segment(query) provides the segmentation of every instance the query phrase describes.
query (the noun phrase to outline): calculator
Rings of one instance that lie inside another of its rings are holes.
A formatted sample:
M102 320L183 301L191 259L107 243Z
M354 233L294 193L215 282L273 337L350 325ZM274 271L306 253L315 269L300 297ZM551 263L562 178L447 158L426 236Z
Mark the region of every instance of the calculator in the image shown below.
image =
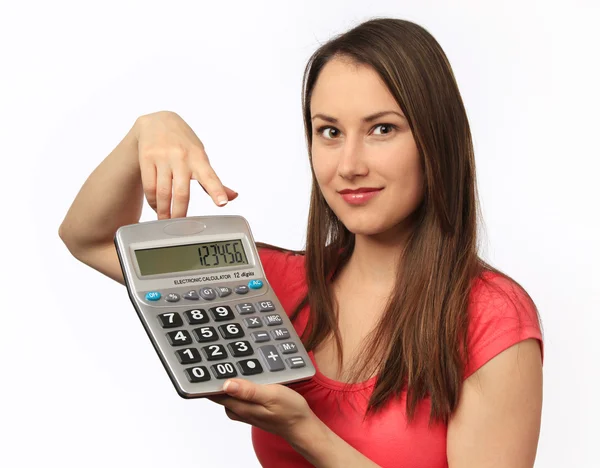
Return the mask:
M120 227L115 234L114 241L129 297L158 355L179 395L184 398L195 398L220 393L225 379L239 377L261 384L285 384L310 379L315 373L315 368L291 322L266 278L248 222L242 216L221 215L190 217L143 222Z

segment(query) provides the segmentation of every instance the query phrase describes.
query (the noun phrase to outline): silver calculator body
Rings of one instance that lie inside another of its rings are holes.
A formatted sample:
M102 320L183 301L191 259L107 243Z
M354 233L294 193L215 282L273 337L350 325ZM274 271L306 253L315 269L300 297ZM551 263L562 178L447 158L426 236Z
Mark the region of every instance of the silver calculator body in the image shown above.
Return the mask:
M248 223L243 217L223 215L191 217L144 222L120 227L113 237L130 299L154 347L179 395L184 398L195 398L222 392L223 381L232 377L243 378L262 384L299 382L315 375L315 368L291 322L266 278Z

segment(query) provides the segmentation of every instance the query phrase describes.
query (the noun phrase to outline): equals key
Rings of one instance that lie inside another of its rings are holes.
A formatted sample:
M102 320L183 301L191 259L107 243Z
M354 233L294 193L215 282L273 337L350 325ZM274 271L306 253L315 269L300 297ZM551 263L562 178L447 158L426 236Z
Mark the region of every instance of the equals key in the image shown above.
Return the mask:
M286 361L289 367L292 368L296 368L305 367L305 362L303 358L299 356L294 356L296 357L287 358Z

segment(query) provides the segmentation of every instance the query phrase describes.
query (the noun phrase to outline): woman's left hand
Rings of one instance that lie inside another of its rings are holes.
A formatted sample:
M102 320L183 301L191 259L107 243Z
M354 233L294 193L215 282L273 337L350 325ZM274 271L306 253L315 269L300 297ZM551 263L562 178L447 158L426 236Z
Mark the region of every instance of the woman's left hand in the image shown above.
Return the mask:
M237 378L226 380L223 388L227 395L213 395L205 397L217 403L223 405L226 413L230 419L247 423L277 435L291 442L317 418L302 395L284 385L276 384L261 385L245 379Z

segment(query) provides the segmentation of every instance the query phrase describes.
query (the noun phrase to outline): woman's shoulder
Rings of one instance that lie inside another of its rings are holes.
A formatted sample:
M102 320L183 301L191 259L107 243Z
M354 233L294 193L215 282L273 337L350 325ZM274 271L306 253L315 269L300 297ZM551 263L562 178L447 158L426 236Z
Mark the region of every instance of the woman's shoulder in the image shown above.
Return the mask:
M258 251L266 278L282 305L288 315L292 313L298 303L305 294L307 290L304 263L305 257L301 251L296 251L285 249L267 244L257 244Z
M264 243L257 243L257 247L260 259L266 274L269 275L269 272L288 270L291 268L296 269L304 267L305 256L303 251L298 251L287 249Z
M470 305L473 312L493 311L496 313L519 313L529 314L536 309L535 305L530 296L524 288L512 278L500 272L492 270L485 270L477 277L473 281L470 293Z
M508 276L496 271L486 270L473 281L469 299L469 316L468 339L469 354L472 359L465 378L490 359L507 348L527 338L533 338L539 341L543 358L544 351L541 325L536 305L525 289L518 283Z
M277 292L290 291L296 291L303 288L305 284L305 256L303 251L297 251L283 248L263 243L257 243L260 260L267 279Z

